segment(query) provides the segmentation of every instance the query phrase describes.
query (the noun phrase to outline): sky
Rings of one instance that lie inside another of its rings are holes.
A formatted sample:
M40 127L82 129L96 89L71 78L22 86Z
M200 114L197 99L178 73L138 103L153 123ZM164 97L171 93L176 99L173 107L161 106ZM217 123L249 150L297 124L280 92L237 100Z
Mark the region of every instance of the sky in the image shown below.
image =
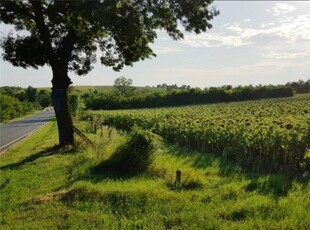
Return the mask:
M151 46L158 57L135 63L133 67L125 67L121 72L115 72L110 68L101 65L99 59L92 70L87 76L78 76L71 72L69 74L74 86L89 85L113 85L115 79L122 76L132 79L135 86L154 86L164 83L169 84L186 85L203 88L212 86L233 85L283 84L293 81L310 79L310 1L214 1L212 5L216 6L221 13L211 21L213 28L202 34L185 33L184 40L174 41L163 31L158 31L157 40ZM52 72L49 66L43 67L37 70L32 68L26 69L15 67L1 59L0 64L0 85L17 86L26 87L30 85L34 87L51 87ZM9 27L1 24L1 36L9 31Z

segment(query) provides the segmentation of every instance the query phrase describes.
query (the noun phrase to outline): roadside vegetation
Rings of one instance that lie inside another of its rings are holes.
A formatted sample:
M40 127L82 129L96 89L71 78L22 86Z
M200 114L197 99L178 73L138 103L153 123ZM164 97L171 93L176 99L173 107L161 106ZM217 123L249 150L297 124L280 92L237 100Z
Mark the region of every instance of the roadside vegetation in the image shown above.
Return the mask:
M14 87L4 86L0 88L0 112L1 110L0 118L0 122L4 122L30 114L36 111L51 105L51 97L50 93L46 90L42 90L38 91L37 89L30 86L28 88Z
M2 122L14 119L14 118L18 118L33 112L39 108L32 104L27 102L22 103L16 98L10 96L4 95L0 93L0 122Z
M36 133L6 151L1 157L0 166L1 170L0 195L1 229L310 229L310 201L309 174L288 174L281 170L270 173L243 166L241 162L231 159L233 152L228 157L215 153L210 149L200 149L194 150L189 146L171 142L169 138L154 129L147 129L138 122L129 129L117 129L104 125L99 125L91 121L76 121L76 125L93 141L94 146L88 146L76 136L77 146L58 149L54 147L57 143L57 126L55 121L50 122ZM287 114L292 99L296 105L303 103L304 108L309 101L307 95L291 99L275 99L268 101L247 102L210 106L209 110L218 109L223 112L228 108L232 111L243 108L242 113L252 107L256 109L269 103L274 104L275 113L283 109ZM293 111L289 119L293 126L291 130L284 127L288 124L283 123L283 128L277 127L278 131L282 130L285 138L296 127L304 125L303 120L308 114L298 115L298 111ZM166 117L159 125L166 125L173 117L164 109L164 115L156 114L155 119ZM149 110L136 110L132 119L137 119L138 114L145 116ZM261 111L261 118L270 112L268 106L266 111ZM195 124L195 119L185 122L190 127ZM278 117L280 121L288 118L281 113ZM202 111L194 111L191 115L196 117ZM173 109L175 116L180 114L177 109ZM265 122L272 122L272 118L268 117ZM255 120L251 121L251 126L256 126ZM225 132L223 127L218 129ZM182 123L184 118L178 119ZM176 139L180 135L176 132ZM241 116L234 119L243 119ZM176 176L178 170L180 177ZM204 111L210 111L204 107ZM241 121L237 123L243 125ZM239 152L234 152L238 156Z

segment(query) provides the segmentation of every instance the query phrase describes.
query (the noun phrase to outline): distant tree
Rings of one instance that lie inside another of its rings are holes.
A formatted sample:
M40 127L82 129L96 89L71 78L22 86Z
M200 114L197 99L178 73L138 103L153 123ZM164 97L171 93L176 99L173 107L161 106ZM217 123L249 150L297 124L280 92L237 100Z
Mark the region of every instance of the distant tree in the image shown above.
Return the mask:
M128 78L128 79L122 76L122 77L117 78L114 83L114 89L116 93L122 96L128 97L133 95L136 89L136 88L132 86L132 79Z
M310 92L310 79L306 80L308 81L299 80L298 82L289 82L285 85L288 86L289 86L293 88L296 93L306 93Z
M1 87L1 91L0 92L4 94L4 95L11 96L11 97L14 96L15 92L14 88L13 87L3 86L5 87Z
M226 90L231 90L233 88L232 85L225 85L221 87Z
M167 89L171 90L172 89L178 89L178 88L177 84L173 84L175 85L169 85L168 84Z
M15 95L21 92L25 92L23 91L25 90L20 87L15 87L17 86L12 87L8 86L4 86L0 88L0 93L2 93L9 96L13 97L17 96Z
M26 93L24 89L23 91L20 92L14 95L14 96L22 102L27 101L28 101L28 98Z
M45 90L40 90L37 96L37 97L36 101L38 102L40 106L45 107L47 107L51 105L51 98L50 93L49 93Z
M131 66L138 61L155 56L149 44L154 42L158 30L166 31L170 37L176 40L183 38L183 33L180 29L181 24L187 32L201 33L212 27L210 21L219 14L218 10L209 7L213 0L130 0L94 0L90 1L82 0L71 1L67 0L60 1L52 0L6 0L0 2L0 23L15 25L15 31L29 31L17 36L10 34L3 38L1 44L3 51L3 59L10 62L15 66L26 68L31 67L35 68L46 65L50 66L53 74L52 83L52 99L58 124L59 142L61 146L74 143L73 136L72 120L69 112L68 101L68 87L72 83L67 71L73 71L79 75L84 75L92 71L92 65L96 60L97 48L101 50L101 63L106 66L110 66L115 70L120 70L124 65Z
M188 85L182 85L182 86L178 88L185 90L189 90L191 87Z
M167 89L168 85L165 83L164 82L161 86L161 88L166 89Z
M37 93L37 89L31 86L27 86L29 87L25 90L25 92L27 96L27 100L30 102L35 102L36 100Z

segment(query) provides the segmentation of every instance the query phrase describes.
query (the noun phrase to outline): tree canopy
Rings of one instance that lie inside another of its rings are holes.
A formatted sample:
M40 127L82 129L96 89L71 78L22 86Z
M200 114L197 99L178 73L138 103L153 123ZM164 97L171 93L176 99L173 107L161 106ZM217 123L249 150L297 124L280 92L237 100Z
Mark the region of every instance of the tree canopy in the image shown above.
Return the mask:
M128 79L124 77L120 77L116 79L113 86L114 86L114 90L116 93L126 97L128 96L132 96L134 93L136 89L136 88L132 86L132 79L128 78Z
M87 74L92 69L92 65L96 60L97 48L101 51L101 63L118 71L125 65L131 65L136 62L156 55L149 46L156 38L156 29L164 30L174 39L182 39L183 33L178 25L183 25L186 31L200 33L212 27L210 21L220 12L209 7L213 0L105 0L55 1L51 0L31 1L6 0L1 2L1 23L14 25L16 31L28 31L28 35L19 35L15 36L11 34L1 40L1 45L4 50L3 58L14 65L25 68L32 67L36 68L47 64L52 66L57 65L81 75Z

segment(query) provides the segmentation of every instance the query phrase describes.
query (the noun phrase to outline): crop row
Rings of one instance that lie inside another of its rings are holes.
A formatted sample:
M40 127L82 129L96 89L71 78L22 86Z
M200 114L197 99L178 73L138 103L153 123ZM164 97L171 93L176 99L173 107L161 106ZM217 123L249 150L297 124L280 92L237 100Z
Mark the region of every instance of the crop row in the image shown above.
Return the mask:
M309 158L306 160L306 153L310 147L310 101L308 97L302 98L269 100L250 102L218 104L213 105L170 108L135 110L101 111L89 111L84 115L84 119L91 120L96 123L112 126L120 129L129 130L134 126L139 126L145 129L149 129L158 134L168 141L174 143L204 152L208 153L212 153L238 163L267 171L279 171L289 169L294 169L309 168Z

